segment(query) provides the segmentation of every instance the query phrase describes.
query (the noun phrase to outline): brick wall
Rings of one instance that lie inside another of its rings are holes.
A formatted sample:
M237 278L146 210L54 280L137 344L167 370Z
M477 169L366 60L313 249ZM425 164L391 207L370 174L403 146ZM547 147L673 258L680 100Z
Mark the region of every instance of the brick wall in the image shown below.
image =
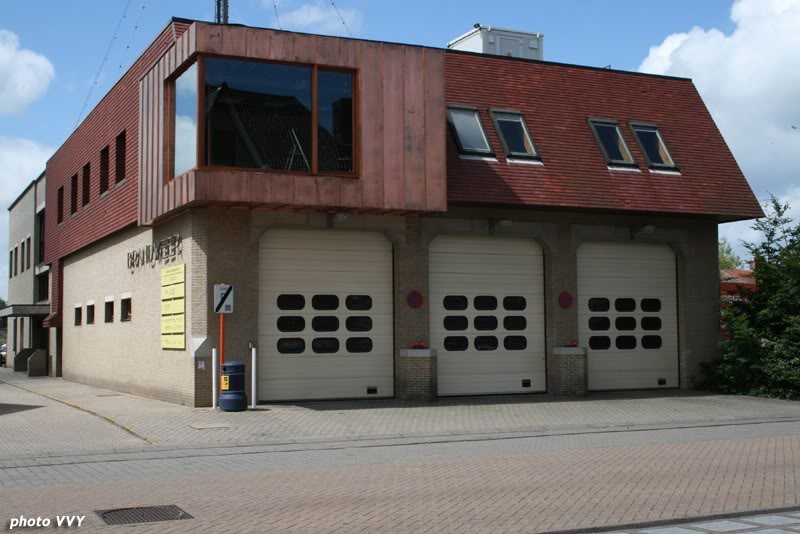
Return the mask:
M187 213L154 228L132 227L98 242L67 258L64 263L64 320L61 328L63 369L64 378L101 387L148 396L180 404L194 405L193 336L199 334L190 330L194 316L192 291L187 291L186 312L186 350L162 350L160 343L161 269L179 263L186 263L186 280L191 281L200 273L191 259L195 250L190 233L192 215ZM183 253L173 260L131 269L127 265L127 253L175 234L183 235ZM128 292L132 302L132 319L126 322L120 321L120 297ZM114 298L114 322L104 323L104 305L107 296ZM93 325L86 324L86 302L92 300L95 306L95 320ZM80 305L83 317L81 326L74 326L74 307Z

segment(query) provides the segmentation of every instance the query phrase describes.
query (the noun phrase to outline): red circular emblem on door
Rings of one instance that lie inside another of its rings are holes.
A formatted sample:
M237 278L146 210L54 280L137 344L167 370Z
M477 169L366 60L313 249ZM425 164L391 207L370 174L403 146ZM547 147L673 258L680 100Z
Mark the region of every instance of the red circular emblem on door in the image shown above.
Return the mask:
M407 303L411 308L416 309L421 308L424 302L424 298L421 292L417 290L410 290L407 296Z
M558 298L559 306L563 309L568 309L572 307L574 299L572 295L568 292L565 291L560 293Z

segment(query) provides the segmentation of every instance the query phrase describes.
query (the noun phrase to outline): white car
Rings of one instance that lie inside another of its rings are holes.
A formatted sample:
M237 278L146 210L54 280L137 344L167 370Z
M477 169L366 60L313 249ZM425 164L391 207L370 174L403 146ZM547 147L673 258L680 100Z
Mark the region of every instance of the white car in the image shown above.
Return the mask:
M7 356L7 344L3 343L0 347L0 366L4 367L6 366Z

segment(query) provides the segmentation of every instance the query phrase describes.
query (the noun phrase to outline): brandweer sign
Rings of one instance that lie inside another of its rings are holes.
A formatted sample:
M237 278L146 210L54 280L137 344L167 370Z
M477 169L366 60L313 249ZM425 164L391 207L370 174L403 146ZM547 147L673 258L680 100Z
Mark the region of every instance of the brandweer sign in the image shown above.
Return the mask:
M147 245L132 251L127 254L127 265L129 269L134 269L148 265L153 266L160 262L174 258L182 254L182 237L177 234L167 238Z

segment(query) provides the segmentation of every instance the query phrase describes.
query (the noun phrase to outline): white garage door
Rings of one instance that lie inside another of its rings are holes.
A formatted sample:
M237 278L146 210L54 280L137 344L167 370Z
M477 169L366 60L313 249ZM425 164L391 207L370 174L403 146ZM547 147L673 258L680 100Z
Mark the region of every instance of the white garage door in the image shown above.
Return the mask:
M538 392L546 390L545 367L545 339L543 293L543 251L536 242L522 238L455 236L438 236L430 245L431 347L438 349L438 390L440 395L457 395Z
M260 279L258 394L260 400L282 400L381 397L393 396L392 248L387 239L378 233L319 230L269 230L261 237L259 261Z
M578 293L580 345L588 348L588 387L593 390L664 388L678 388L678 352L676 270L675 254L669 246L659 244L590 242L582 244L578 250Z

